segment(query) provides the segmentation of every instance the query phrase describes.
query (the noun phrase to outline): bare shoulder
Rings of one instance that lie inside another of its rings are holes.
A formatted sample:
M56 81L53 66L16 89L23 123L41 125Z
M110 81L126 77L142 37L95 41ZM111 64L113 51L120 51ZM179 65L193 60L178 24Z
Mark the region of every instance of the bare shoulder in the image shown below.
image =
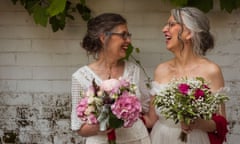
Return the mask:
M215 74L215 76L220 74L221 75L222 74L221 69L219 65L207 59L204 59L202 62L203 67L206 67L204 68L206 73L211 76L212 74L214 76Z
M205 67L203 72L205 76L209 81L210 79L211 85L212 90L218 90L218 89L223 87L224 85L224 80L223 75L221 69L219 65L209 60L205 60L204 62L203 60L202 67Z
M168 76L172 73L171 72L170 68L172 64L172 61L170 60L159 64L156 68L154 74L154 79L160 82L165 79L169 77Z

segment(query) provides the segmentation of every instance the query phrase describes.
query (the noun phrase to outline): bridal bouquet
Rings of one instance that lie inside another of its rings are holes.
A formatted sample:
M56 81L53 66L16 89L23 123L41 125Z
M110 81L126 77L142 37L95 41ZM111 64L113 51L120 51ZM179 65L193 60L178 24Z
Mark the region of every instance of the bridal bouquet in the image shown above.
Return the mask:
M212 93L209 87L209 83L201 77L197 77L195 78L185 78L175 79L171 81L168 85L165 90L157 94L153 102L156 107L160 109L161 113L167 119L174 119L175 123L182 122L189 124L195 119L200 118L207 120L211 119L213 114L217 111L220 104L229 98L222 92ZM180 140L187 142L187 134L182 132L180 135Z
M136 85L132 84L128 81L124 79L120 78L121 79L111 79L103 81L99 87L93 79L92 84L83 94L85 96L79 101L77 108L77 112L78 116L81 120L86 122L90 124L100 124L100 130L103 131L107 130L109 128L130 127L136 122L139 117L141 110L141 104L135 94L136 89ZM114 130L108 133L108 138L109 144L116 144L116 139L115 132Z

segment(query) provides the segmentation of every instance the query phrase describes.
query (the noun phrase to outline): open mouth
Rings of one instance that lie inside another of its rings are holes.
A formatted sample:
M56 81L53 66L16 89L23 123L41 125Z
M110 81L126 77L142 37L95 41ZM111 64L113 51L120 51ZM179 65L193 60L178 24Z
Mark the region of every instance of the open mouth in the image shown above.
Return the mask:
M167 42L168 41L172 39L172 37L166 34L165 37Z

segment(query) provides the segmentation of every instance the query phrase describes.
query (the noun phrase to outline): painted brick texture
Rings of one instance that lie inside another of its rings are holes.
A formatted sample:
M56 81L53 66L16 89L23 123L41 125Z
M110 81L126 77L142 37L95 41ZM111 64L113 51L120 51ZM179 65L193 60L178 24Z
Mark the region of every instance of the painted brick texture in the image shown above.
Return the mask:
M2 0L0 7L0 144L13 144L11 143L23 144L84 144L84 138L78 136L70 130L71 96L70 97L71 85L71 74L78 68L89 63L92 59L87 57L85 52L80 46L80 42L86 31L86 24L81 18L76 15L76 20L69 22L64 30L53 33L49 25L45 28L35 24L32 18L24 9L20 4L14 6L10 0ZM164 38L161 29L169 15L169 11L173 6L160 0L120 0L116 1L110 0L87 0L88 5L93 11L93 16L105 12L114 12L122 14L128 21L129 30L133 34L132 41L133 45L141 50L140 54L133 54L139 59L146 69L147 73L152 77L155 67L160 63L170 58L172 54L165 49ZM235 10L231 14L220 11L218 5L212 11L207 14L210 19L213 33L216 41L216 47L207 57L218 64L222 68L225 79L226 86L230 86L231 90L229 94L230 98L226 105L229 124L229 131L226 144L238 144L240 140L240 54L239 46L240 44L240 10Z

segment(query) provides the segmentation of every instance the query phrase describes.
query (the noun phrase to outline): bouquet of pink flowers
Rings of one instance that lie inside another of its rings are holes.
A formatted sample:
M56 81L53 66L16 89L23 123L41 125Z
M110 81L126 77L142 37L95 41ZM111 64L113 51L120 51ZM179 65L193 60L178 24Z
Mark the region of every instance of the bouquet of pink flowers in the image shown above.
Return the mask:
M80 101L77 107L77 112L78 116L81 120L86 122L90 124L100 124L100 130L103 131L107 130L109 128L130 127L136 122L140 115L141 109L141 104L135 94L136 89L136 85L132 84L128 81L124 79L120 78L121 79L111 79L103 81L99 87L93 79L92 84L83 94L84 96ZM113 129L108 135L109 144L116 144L116 139L115 132Z
M195 77L197 78L192 78L186 79L188 78L175 79L171 81L168 85L165 90L157 94L154 100L154 105L160 109L162 115L167 119L174 119L175 123L182 122L189 124L195 119L200 118L207 120L211 119L213 114L218 110L219 105L229 99L226 95L223 90L215 93L212 93L209 87L209 83L201 77ZM180 140L187 142L187 135L183 131L180 135Z

